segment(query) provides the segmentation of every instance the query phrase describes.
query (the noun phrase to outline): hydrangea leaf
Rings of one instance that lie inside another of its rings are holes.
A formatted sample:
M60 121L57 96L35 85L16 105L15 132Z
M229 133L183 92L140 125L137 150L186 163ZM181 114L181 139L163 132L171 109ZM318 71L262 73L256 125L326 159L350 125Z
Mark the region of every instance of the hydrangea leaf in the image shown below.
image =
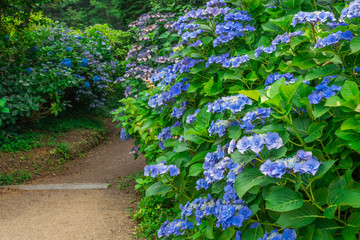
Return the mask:
M322 134L323 129L328 125L328 123L324 121L320 123L313 122L309 127L308 130L309 135L303 140L307 143L312 142L319 138Z
M264 231L262 227L258 226L257 228L252 228L247 230L243 232L242 239L243 240L255 240L262 239L263 235L264 235Z
M236 192L240 199L241 198L242 198L245 193L254 186L261 185L267 182L267 180L266 176L262 174L260 170L255 168L247 168L236 178L235 185L234 185Z
M162 182L157 182L152 185L146 190L145 195L148 196L160 194L164 195L165 194L171 190L172 186L164 186L166 185Z
M360 228L360 212L355 212L351 214L342 232L342 234L345 240L355 240L356 234Z
M351 53L357 53L360 49L360 38L358 37L354 37L352 41L351 40L350 45Z
M338 65L332 64L328 64L330 65L326 65L320 68L315 68L311 69L307 75L305 76L304 81L308 81L313 80L318 78L322 78L326 76L334 75L340 72L340 68Z
M266 202L266 208L277 212L285 212L297 209L303 206L303 199L299 197L299 195L295 192L288 188L281 188L272 192L265 198Z
M318 216L317 213L316 208L309 203L304 203L302 207L292 211L282 213L279 218L277 222L282 228L288 227L292 227L296 228L299 227L303 227L310 224L315 221L316 217Z
M359 91L358 87L356 83L352 81L346 81L343 85L340 91L342 96L345 100L349 100L353 98L354 97L359 95Z
M197 163L190 166L188 177L189 176L197 176L203 172L203 163Z
M230 227L226 229L219 238L219 240L228 240L233 239L234 235L235 235L235 231L234 227Z
M350 188L336 188L329 192L329 194L327 200L327 204L330 206L351 206L355 208L360 208L360 200L359 202L360 196L360 189Z

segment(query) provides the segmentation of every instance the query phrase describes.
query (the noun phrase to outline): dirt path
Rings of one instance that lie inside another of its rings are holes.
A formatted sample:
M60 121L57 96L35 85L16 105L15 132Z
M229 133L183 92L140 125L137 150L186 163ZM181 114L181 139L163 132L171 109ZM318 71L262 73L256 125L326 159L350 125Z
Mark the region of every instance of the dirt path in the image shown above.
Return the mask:
M0 191L0 240L76 240L80 239L91 240L133 239L135 223L127 217L128 209L136 207L136 197L133 192L120 191L114 186L107 189L99 190L70 190L34 191L4 190ZM117 178L127 176L143 168L145 164L144 159L133 160L133 156L128 154L133 145L132 141L124 142L119 138L118 131L113 125L108 122L111 132L110 140L93 149L84 157L69 163L69 170L65 175L48 177L31 182L30 185L42 184L85 183L115 183Z

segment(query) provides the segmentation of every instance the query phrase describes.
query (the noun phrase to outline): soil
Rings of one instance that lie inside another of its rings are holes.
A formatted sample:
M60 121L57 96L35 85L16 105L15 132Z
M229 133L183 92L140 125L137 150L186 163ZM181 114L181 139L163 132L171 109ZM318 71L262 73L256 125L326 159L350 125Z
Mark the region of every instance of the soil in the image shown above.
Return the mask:
M143 169L145 162L143 157L133 161L133 155L129 155L129 151L134 146L132 141L122 141L119 137L119 129L115 129L115 125L108 120L106 124L110 131L109 140L90 150L85 156L66 163L68 170L52 175L36 179L28 183L33 185L37 184L60 183L114 183L108 189L100 190L70 190L38 191L27 191L4 189L0 191L0 240L74 240L83 239L87 240L94 239L106 240L119 239L134 239L136 224L128 216L130 210L136 208L139 197L134 192L132 183L124 190L120 190L116 187L118 180Z

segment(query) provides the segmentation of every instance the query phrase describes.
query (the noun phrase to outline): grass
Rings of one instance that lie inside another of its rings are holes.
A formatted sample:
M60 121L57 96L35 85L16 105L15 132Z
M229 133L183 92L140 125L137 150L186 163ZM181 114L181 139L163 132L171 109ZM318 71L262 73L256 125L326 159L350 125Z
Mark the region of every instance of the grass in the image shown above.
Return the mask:
M105 131L104 125L101 119L97 119L92 116L85 115L81 113L71 114L67 113L60 117L53 117L53 116L42 119L23 128L29 130L16 136L12 137L5 138L0 136L0 152L15 153L21 151L29 151L32 149L44 146L55 147L55 146L61 150L65 150L63 147L58 145L56 138L58 135L72 130L83 129L92 129L100 131Z
M19 171L16 170L12 172L12 173L4 175L0 174L0 186L3 185L10 185L19 184L28 180L32 177L32 173L21 170Z
M117 179L118 185L117 187L121 190L123 190L127 187L130 186L130 183L133 182L139 177L143 175L143 171L138 171L134 173L133 173L130 175L125 177L118 180Z

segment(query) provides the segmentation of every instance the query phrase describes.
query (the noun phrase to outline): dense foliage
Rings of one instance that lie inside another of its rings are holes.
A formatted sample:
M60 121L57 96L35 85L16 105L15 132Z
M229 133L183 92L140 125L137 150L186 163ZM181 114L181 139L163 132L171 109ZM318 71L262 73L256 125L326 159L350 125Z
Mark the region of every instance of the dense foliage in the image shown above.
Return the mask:
M50 114L56 115L67 107L76 105L87 108L101 107L110 99L115 102L120 99L123 90L119 84L118 78L124 73L120 63L124 60L127 46L130 40L131 34L109 29L107 25L97 25L86 29L82 32L77 30L71 30L63 25L46 20L46 25L37 25L33 24L18 31L12 31L1 36L0 53L0 88L1 104L4 108L0 113L2 137L12 132L20 127L19 123L29 120L35 120ZM41 18L38 14L33 17Z
M158 237L172 239L358 239L360 231L360 188L359 181L360 163L358 159L360 150L359 112L360 100L358 71L360 44L359 30L360 2L329 1L257 0L235 1L212 0L206 3L206 8L188 11L175 22L172 29L180 36L179 44L170 57L174 62L165 67L161 64L153 65L156 54L143 59L143 68L152 68L152 76L145 88L144 82L135 81L130 83L140 90L121 101L123 105L115 113L123 128L122 136L125 140L131 136L137 139L138 149L145 155L149 164L145 169L145 177L141 184L146 188L146 196L159 195L174 200L178 212L176 220L166 221L158 231ZM163 45L171 46L174 38L165 38L169 43L161 41L158 49L156 40L147 48L146 52L158 52ZM133 58L142 54L140 49ZM140 26L139 33L145 29Z
M45 16L58 21L63 22L72 27L81 28L91 25L98 24L107 24L113 28L118 29L124 29L130 22L134 20L142 14L150 10L150 4L148 1L138 0L64 0L50 3L42 6L42 10Z

